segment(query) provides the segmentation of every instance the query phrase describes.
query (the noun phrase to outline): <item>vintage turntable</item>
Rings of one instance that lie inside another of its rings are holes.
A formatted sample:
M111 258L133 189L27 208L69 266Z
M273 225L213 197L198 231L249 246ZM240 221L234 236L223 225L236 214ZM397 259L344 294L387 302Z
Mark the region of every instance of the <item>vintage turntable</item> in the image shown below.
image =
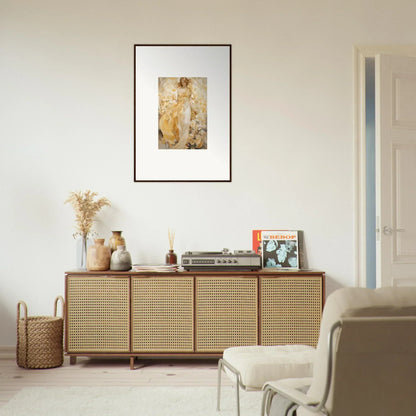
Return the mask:
M181 264L184 269L188 271L194 271L215 270L222 271L227 270L231 271L235 270L248 271L257 270L261 268L261 256L250 250L236 250L232 254L228 249L224 249L220 252L193 252L189 251L182 255Z

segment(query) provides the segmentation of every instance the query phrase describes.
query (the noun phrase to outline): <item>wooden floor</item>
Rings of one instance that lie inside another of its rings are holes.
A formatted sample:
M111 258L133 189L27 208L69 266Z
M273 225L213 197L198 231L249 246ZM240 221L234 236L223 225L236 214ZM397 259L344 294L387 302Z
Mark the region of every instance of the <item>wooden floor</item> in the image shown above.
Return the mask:
M76 386L209 386L216 386L217 380L217 359L204 360L200 359L178 360L171 359L157 360L136 360L134 370L130 370L130 363L128 358L112 359L98 359L79 357L75 365L70 365L67 356L62 367L50 369L24 369L17 366L14 357L10 355L6 357L0 357L0 408L8 401L21 389L25 387L38 386L46 387L51 386L57 387ZM224 385L231 385L231 381L224 374L222 378Z

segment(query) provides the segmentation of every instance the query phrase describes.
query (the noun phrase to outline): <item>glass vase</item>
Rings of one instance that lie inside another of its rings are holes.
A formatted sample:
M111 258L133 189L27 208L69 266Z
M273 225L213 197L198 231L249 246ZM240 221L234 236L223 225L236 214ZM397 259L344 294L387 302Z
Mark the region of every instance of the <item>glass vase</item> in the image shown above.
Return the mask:
M86 270L87 262L87 251L89 247L92 243L92 241L86 237L79 237L76 241L76 269L85 271Z
M169 251L166 255L165 262L166 264L173 265L177 264L177 257L176 252L175 254L173 250L169 250Z

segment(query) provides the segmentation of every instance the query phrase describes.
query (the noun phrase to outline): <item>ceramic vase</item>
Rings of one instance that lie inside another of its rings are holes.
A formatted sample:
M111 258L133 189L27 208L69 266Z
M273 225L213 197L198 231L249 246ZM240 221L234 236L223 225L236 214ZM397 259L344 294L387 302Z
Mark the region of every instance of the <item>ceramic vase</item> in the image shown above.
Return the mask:
M124 237L121 236L122 232L123 231L112 231L113 235L110 237L109 242L109 246L111 250L111 254L112 253L116 250L119 245L121 245L125 246L126 244Z
M109 269L110 267L111 251L109 247L104 245L104 239L94 239L95 244L88 248L87 257L87 270L92 271L104 271Z
M125 246L124 245L121 245L117 246L117 250L114 251L111 256L110 269L116 271L126 271L130 270L132 266L132 262L130 253L127 251Z

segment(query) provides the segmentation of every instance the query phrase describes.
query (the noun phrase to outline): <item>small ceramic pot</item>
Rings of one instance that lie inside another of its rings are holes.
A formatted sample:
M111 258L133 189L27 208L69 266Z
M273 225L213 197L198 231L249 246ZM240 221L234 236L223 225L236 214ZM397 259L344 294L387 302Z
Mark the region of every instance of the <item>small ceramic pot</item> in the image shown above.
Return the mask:
M124 237L121 236L122 232L123 231L112 231L113 235L110 237L109 242L109 246L111 250L112 253L116 250L119 245L124 245L125 247L126 243Z
M127 251L125 246L123 245L119 245L118 247L117 245L117 250L113 252L111 256L110 269L116 271L126 271L130 270L132 266L132 262L130 253Z

